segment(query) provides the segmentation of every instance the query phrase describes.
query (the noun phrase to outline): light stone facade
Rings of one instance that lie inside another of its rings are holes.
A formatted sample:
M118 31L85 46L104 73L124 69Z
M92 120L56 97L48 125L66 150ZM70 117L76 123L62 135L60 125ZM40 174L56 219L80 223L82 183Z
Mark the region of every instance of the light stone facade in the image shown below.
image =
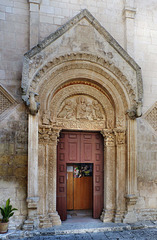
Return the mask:
M1 155L0 170L0 203L11 197L12 204L19 208L10 224L10 228L24 226L25 230L35 227L48 227L62 223L56 209L56 156L57 140L62 129L73 130L96 130L101 132L104 138L104 157L105 161L104 182L104 209L101 216L101 221L129 222L140 220L157 219L157 107L157 73L156 62L157 40L157 4L155 0L146 1L134 0L99 1L77 0L0 0L0 7L0 85L0 102L1 136L0 151ZM35 96L31 91L40 95Z

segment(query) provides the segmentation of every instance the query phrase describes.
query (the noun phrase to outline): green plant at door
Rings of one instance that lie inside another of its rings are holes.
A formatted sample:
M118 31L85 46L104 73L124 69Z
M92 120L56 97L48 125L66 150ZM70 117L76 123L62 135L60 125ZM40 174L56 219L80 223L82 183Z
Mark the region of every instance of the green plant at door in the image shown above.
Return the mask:
M6 201L6 205L2 207L0 207L1 214L3 218L2 219L1 221L4 223L4 222L8 222L10 217L13 216L15 210L18 210L16 208L12 208L12 205L10 205L10 198Z

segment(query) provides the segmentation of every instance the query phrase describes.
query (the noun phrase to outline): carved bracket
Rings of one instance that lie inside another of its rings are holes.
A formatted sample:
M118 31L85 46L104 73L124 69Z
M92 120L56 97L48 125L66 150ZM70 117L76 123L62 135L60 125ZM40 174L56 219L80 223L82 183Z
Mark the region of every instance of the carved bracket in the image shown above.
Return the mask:
M31 115L35 115L37 114L40 107L40 103L36 101L35 96L38 96L38 94L33 92L29 92L29 98L28 96L25 100L25 103L28 108L29 111Z
M136 105L134 105L131 109L127 111L127 113L130 119L134 120L135 119L142 116L142 101L141 100L137 102Z

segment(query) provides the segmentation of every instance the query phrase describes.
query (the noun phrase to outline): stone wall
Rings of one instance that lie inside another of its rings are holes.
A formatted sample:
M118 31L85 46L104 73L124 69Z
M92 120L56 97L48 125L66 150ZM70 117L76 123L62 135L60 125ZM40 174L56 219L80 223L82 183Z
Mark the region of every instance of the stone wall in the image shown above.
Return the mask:
M24 220L27 213L26 201L27 181L27 122L27 116L24 106L19 104L11 115L6 120L1 122L0 127L0 204L5 204L5 202L9 197L11 200L11 204L15 207L19 209L16 211L14 216L10 222L11 227L20 226L21 222ZM14 219L19 219L15 223Z
M138 172L137 170L138 184L138 201L136 206L137 210L138 217L140 220L143 219L149 219L153 220L157 219L157 136L156 134L149 124L142 118L142 119L138 120L138 158L137 166Z

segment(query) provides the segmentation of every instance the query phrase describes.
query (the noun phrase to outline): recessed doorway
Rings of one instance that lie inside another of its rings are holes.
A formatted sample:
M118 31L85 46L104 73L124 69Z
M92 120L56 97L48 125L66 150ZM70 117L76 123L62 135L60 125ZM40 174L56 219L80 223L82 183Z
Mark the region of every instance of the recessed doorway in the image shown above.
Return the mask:
M93 218L99 218L101 213L103 209L103 198L104 194L103 189L103 177L104 173L103 152L103 140L102 135L98 132L65 132L67 131L61 133L58 145L57 160L57 210L60 216L62 221L67 219L67 210L92 210L92 214Z

